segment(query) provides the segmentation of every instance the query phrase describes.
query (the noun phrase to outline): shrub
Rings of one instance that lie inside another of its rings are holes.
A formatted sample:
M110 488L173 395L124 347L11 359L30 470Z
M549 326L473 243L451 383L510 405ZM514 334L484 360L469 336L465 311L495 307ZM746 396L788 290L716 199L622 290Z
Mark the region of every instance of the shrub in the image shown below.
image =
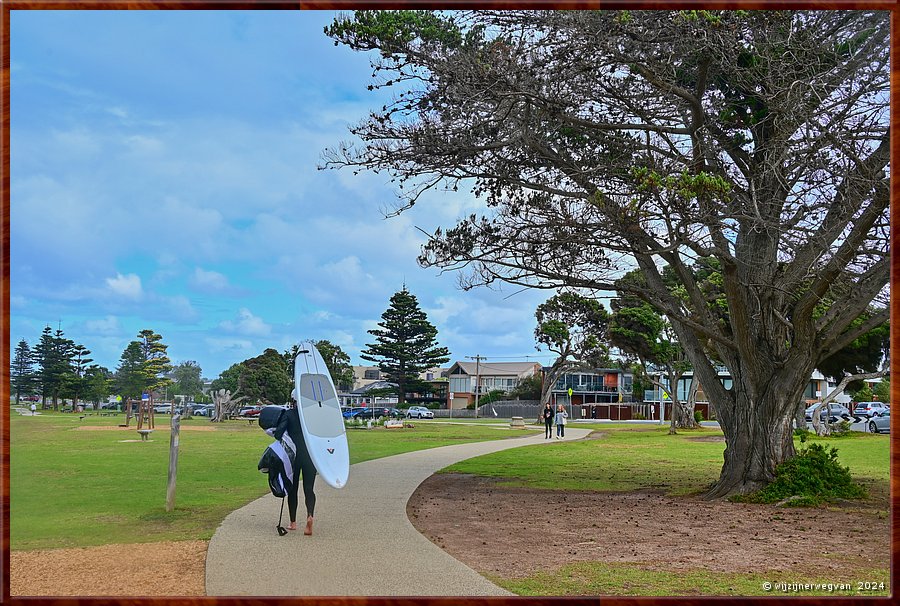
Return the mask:
M635 413L632 418L635 420L646 420L646 416L640 413Z
M867 494L865 489L853 481L848 468L840 465L837 459L837 449L833 447L827 448L820 444L813 443L801 451L793 458L776 467L776 480L756 493L735 500L759 503L775 503L793 497L801 497L790 502L791 506L817 506L824 502L838 498L847 499L865 498Z
M703 414L701 410L696 410L694 413L695 422L698 424L702 422L704 419Z
M812 433L808 429L804 428L797 428L793 430L793 434L799 438L801 444L804 444Z
M840 422L831 425L831 437L847 437L851 435L850 432L851 423L846 420L841 420Z

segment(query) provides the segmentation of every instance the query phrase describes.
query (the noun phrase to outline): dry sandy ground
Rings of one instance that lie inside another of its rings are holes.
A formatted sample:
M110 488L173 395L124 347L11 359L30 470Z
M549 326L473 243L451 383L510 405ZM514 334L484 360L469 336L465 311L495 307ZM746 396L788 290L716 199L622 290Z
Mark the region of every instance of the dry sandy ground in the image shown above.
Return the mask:
M85 548L10 552L10 595L15 596L205 596L205 560L208 541L183 541L139 544L113 545Z
M575 561L599 561L613 563L639 563L643 569L674 571L696 569L740 573L789 570L827 576L828 571L852 571L854 566L888 568L890 560L890 520L868 507L850 505L851 510L784 508L719 501L709 502L691 497L670 497L651 491L619 493L562 492L503 487L496 480L462 474L438 474L427 479L411 497L406 511L415 527L436 544L477 571L505 578L526 577L539 570L547 571Z

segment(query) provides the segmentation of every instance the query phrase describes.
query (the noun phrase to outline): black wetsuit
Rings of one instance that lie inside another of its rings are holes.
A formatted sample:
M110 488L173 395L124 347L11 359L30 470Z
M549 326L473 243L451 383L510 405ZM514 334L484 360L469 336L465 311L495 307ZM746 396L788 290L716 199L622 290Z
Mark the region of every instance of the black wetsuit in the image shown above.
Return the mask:
M291 522L295 522L299 501L298 494L302 475L302 483L306 508L308 516L313 517L316 499L314 491L314 485L317 473L306 446L299 420L299 416L296 409L285 411L288 421L287 432L297 447L291 487L288 491L288 508Z

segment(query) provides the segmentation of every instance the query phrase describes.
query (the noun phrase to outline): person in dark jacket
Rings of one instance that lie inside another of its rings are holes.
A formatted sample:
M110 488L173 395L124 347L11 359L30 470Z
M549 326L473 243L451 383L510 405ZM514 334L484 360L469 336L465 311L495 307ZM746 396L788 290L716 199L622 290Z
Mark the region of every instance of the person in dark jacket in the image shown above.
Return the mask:
M547 402L542 413L543 418L545 425L545 439L551 439L553 435L552 432L554 413L552 409L551 404Z
M314 485L317 472L308 452L296 408L284 409L276 407L266 407L260 415L259 424L268 434L279 440L293 463L291 481L286 488L290 522L287 530L297 530L296 520L299 501L299 489L302 483L307 516L304 534L311 536L316 499ZM296 407L296 402L292 401L292 405Z

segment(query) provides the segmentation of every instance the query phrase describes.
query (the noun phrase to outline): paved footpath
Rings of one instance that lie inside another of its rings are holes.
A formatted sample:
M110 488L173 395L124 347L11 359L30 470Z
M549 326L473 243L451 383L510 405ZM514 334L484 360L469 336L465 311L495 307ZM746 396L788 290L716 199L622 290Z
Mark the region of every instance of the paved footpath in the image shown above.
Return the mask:
M460 460L525 445L559 443L556 439L546 440L540 435L434 448L368 461L351 466L348 484L339 491L316 479L316 514L313 536L302 535L305 514L301 492L298 519L300 529L280 538L275 530L282 500L269 494L228 515L210 541L206 562L206 592L211 596L513 596L439 548L418 532L408 519L405 505L416 488L433 473ZM591 430L568 428L564 442L585 437ZM285 506L284 527L288 518Z

